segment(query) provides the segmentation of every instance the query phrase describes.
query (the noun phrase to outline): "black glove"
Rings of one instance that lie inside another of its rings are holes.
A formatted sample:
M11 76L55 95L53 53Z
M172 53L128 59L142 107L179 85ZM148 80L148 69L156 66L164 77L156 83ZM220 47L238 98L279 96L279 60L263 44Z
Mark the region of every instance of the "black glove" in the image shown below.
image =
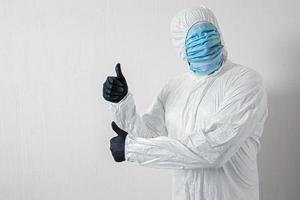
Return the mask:
M111 138L110 143L110 148L113 157L116 162L120 162L125 161L125 140L128 133L117 126L117 124L113 121L111 124L112 128L117 134L118 136Z
M122 73L120 63L118 63L115 68L116 74L117 75L116 77L112 76L108 76L106 80L103 85L103 96L105 100L112 102L117 103L123 99L127 94L128 92L128 88L126 80Z

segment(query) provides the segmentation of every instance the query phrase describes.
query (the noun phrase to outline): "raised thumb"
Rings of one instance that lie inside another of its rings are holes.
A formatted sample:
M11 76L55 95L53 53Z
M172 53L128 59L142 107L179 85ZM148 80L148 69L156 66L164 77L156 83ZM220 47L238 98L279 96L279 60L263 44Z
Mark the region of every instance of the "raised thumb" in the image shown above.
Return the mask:
M118 126L114 121L111 123L112 129L118 134L116 135L123 136L125 137L127 134L127 132L118 127Z
M116 68L115 66L115 70L117 77L121 78L122 77L123 78L124 77L121 70L121 66L120 63L117 63Z

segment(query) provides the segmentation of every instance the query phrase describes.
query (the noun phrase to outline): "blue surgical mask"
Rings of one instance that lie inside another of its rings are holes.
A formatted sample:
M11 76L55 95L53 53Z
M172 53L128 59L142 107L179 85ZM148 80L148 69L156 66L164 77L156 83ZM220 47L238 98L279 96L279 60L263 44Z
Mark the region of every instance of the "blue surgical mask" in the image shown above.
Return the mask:
M186 37L185 46L186 50L187 60L189 62L190 70L198 74L203 75L207 75L211 74L216 71L220 68L223 62L223 56L222 51L223 45L221 44L221 40L220 35L216 27L212 24L208 22L198 22L191 27L188 32Z

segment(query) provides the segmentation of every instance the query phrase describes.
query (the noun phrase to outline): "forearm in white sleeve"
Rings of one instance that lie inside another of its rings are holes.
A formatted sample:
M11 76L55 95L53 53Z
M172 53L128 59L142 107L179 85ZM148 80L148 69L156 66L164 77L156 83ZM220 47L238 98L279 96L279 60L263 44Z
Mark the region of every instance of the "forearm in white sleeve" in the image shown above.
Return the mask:
M268 113L267 108L267 103L265 91L259 85L252 88L242 86L237 90L233 90L228 99L220 106L219 110L212 118L207 121L207 126L200 130L201 132L191 134L187 137L181 140L162 136L150 139L127 137L125 144L125 157L127 161L133 162L144 166L156 168L181 169L220 167L229 160L247 138L251 136L256 130L261 128L263 125Z
M131 136L135 137L148 138L152 138L160 136L166 136L167 134L164 121L164 110L163 103L160 98L160 96L156 97L149 110L145 114L141 115L137 113L135 104L132 93L128 93L125 98L118 103L110 103L110 109L113 114L113 119L120 128L128 132Z

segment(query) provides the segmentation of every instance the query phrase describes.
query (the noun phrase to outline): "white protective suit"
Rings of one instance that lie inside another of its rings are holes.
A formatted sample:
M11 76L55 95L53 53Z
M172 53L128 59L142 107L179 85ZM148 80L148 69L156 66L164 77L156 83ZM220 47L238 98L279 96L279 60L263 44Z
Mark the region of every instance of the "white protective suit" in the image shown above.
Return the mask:
M228 61L225 47L222 52L225 61L219 70L212 75L202 76L189 71L170 80L160 92L147 113L140 115L136 112L133 96L130 92L120 103L111 103L114 119L120 127L129 133L125 143L125 160L149 167L174 169L173 188L173 200L259 200L259 184L257 166L257 153L260 147L259 139L262 135L264 124L268 114L266 93L260 75L252 69ZM215 17L211 11L204 7L183 10L174 17L171 24L172 39L181 56L185 59L185 36L190 27L197 21L207 21L213 24L220 30Z

